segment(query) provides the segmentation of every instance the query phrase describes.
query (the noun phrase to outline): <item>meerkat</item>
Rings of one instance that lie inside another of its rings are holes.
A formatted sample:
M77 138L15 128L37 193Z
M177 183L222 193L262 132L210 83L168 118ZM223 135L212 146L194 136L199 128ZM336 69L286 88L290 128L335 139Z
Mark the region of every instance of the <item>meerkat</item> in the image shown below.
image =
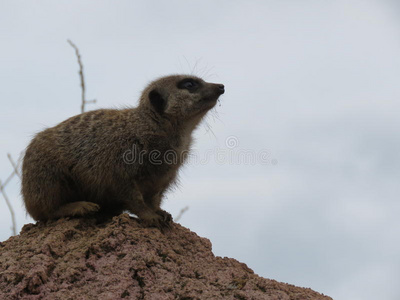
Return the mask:
M218 99L225 92L224 85L206 82L197 76L173 75L160 78L150 83L143 91L137 107L124 109L103 109L87 112L70 118L55 126L38 133L27 147L22 166L22 193L26 209L33 219L41 221L66 217L80 217L95 214L113 216L128 211L136 215L145 226L163 227L168 226L172 220L171 215L159 207L165 193L176 181L178 170L188 155L181 155L189 150L192 140L192 132L210 109L214 107Z

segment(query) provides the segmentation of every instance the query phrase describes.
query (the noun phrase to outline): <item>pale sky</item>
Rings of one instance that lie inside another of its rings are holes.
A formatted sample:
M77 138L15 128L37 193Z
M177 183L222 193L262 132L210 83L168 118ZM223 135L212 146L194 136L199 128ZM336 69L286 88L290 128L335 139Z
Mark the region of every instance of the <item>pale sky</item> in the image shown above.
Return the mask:
M226 91L217 107L195 133L195 152L203 161L190 163L181 171L181 187L168 195L162 206L176 216L183 207L190 206L179 222L198 234L211 240L215 255L231 257L245 263L261 276L313 289L339 300L400 300L400 204L399 200L400 160L400 6L394 1L277 1L55 1L0 1L0 102L0 180L4 180L12 170L7 158L7 152L17 157L35 133L80 112L80 92L77 61L73 50L65 40L70 39L79 46L84 64L88 98L98 100L87 109L134 106L144 86L156 77L176 73L194 73L211 82L224 83ZM18 229L32 221L25 213L19 193L20 183L16 178L5 188L16 212ZM10 215L2 197L0 201L0 242L10 237ZM234 159L241 153L249 153L257 159L252 165Z

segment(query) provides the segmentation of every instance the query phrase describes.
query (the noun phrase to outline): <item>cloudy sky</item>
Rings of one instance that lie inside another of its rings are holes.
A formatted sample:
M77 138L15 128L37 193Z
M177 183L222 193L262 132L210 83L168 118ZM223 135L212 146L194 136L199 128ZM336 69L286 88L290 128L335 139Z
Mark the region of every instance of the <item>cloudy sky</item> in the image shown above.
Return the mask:
M79 46L84 64L88 99L98 99L89 109L135 105L141 91L148 82L156 77L173 73L194 73L209 81L226 84L226 91L217 107L196 132L195 155L201 159L191 162L181 171L181 187L168 195L163 207L177 216L182 207L190 206L179 222L212 241L215 255L237 258L263 277L311 288L340 300L400 299L400 187L400 6L394 1L277 1L34 1L10 1L0 0L0 179L4 180L12 170L7 153L17 158L35 133L80 112L80 88L75 54L65 40L70 39ZM32 221L25 213L19 193L19 180L15 177L6 189L16 212L18 229ZM0 197L0 241L10 237L11 218L4 200Z

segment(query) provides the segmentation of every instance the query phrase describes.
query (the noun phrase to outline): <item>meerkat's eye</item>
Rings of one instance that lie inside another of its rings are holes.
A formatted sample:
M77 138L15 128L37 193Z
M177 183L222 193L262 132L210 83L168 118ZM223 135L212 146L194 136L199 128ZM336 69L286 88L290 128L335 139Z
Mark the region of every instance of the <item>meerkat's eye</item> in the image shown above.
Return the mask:
M186 82L182 85L186 88L190 88L188 89L195 87L195 85L196 85L194 81L188 81Z
M193 79L189 78L188 78L179 82L177 87L180 89L186 89L190 91L192 91L198 88L199 86L199 82Z

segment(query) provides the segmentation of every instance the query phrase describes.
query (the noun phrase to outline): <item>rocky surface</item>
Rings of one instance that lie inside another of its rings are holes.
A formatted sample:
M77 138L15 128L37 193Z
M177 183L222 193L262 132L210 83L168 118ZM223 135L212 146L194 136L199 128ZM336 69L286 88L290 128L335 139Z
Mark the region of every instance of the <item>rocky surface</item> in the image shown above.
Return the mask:
M137 221L126 214L122 214L107 222L99 223L94 219L63 219L45 224L26 224L20 234L0 244L0 299L146 299L150 300L165 299L193 300L198 299L292 299L316 299L327 300L331 298L305 288L301 288L256 276L245 264L229 258L216 257L212 254L210 241L177 224L173 225L170 231L163 233L154 228L143 228Z

